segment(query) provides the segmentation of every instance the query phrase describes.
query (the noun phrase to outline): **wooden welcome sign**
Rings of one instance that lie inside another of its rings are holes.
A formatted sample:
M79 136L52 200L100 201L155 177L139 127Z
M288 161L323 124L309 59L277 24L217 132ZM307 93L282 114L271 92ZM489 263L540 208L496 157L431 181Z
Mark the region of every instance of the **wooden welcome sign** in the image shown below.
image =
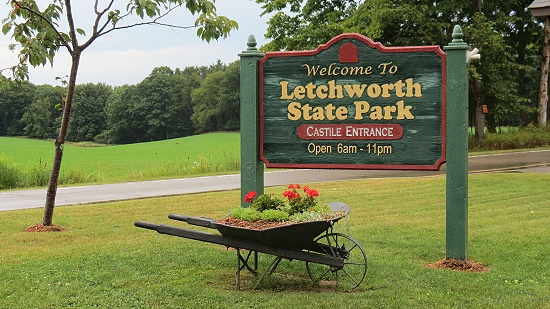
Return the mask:
M445 100L446 62L445 53L437 46L405 47L385 47L359 34L343 34L311 51L268 52L259 62L259 99L260 159L269 167L302 168L391 169L436 170L445 162Z

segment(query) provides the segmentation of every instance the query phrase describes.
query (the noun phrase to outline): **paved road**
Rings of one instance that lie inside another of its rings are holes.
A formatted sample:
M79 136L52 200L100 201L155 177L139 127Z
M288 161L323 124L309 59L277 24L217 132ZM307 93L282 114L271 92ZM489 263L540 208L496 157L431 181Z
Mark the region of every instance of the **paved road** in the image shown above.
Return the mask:
M164 180L86 186L58 188L56 205L70 205L152 197L227 190L240 188L240 175L230 175ZM436 175L445 173L445 164L440 171L395 171L373 170L284 170L265 173L264 180L266 186L282 185L290 183L303 183L391 177L416 177ZM550 173L550 150L533 151L474 156L469 158L469 169L470 173L500 170L516 170L523 172ZM47 189L35 189L0 192L0 211L43 207Z

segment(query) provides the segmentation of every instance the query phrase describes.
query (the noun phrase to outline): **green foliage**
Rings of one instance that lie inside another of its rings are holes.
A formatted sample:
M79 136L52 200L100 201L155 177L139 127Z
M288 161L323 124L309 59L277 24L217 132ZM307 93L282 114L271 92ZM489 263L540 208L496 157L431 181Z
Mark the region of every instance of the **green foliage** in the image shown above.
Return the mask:
M330 216L334 215L333 211L326 205L316 205L307 209L302 212L297 212L291 215L288 219L294 222L301 222L316 221L323 220L330 217Z
M16 85L12 85L12 87L0 87L0 135L24 135L23 130L25 126L21 119L29 105L33 102L35 93L37 92L37 87L28 82L23 82Z
M231 211L231 216L245 221L253 221L262 220L268 222L280 222L285 221L289 219L289 213L283 210L275 209L268 209L261 211L252 207L247 208L239 207Z
M105 110L106 103L112 91L111 87L102 83L94 84L88 83L75 86L75 93L72 107L73 111L70 122L67 136L67 140L72 141L93 141L95 137L106 129Z
M483 1L377 0L361 1L352 0L336 1L314 0L256 0L262 5L263 13L270 15L266 37L272 40L261 49L267 51L292 50L305 50L314 49L339 34L349 32L360 33L387 46L411 46L434 45L445 46L450 42L453 27L458 24L463 28L465 42L480 50L482 60L470 62L470 97L472 116L477 111L476 106L481 104L489 106L489 112L486 116L487 125L492 132L499 125L522 125L536 121L536 103L540 65L540 53L542 49L543 23L534 19L526 8L532 1L527 0Z
M521 128L517 130L513 130L503 133L486 133L485 139L478 141L471 136L469 139L469 149L473 151L482 150L496 150L519 149L533 148L550 146L550 129L546 128L546 129L530 126L529 127Z
M257 197L252 204L251 207L261 212L268 210L275 210L280 208L285 205L283 200L278 198L273 194L264 194Z
M260 219L262 217L261 212L251 207L246 208L240 207L239 208L233 209L231 212L231 216L245 221L256 221Z
M260 215L261 220L269 222L280 222L285 221L289 219L289 213L283 210L275 209L269 209L261 212L261 217Z
M55 137L55 128L52 123L53 106L48 100L44 99L38 99L31 104L21 119L22 124L23 123L27 125L23 128L24 135L31 137L40 138L51 138Z
M301 198L294 198L289 201L289 204L290 208L289 213L292 215L309 211L313 209L313 207L317 205L317 201L313 198L308 196Z
M317 220L322 220L330 217L334 214L328 206L320 206L315 198L319 195L318 191L310 189L305 185L303 198L297 190L301 188L299 184L290 184L283 195L289 202L285 204L283 200L278 198L273 194L264 194L256 197L256 192L249 192L244 198L244 202L251 203L250 207L243 209L251 209L257 212L261 219L265 221L284 221L288 219L299 222ZM248 221L254 220L247 220L240 215L238 211L237 218ZM234 218L236 216L232 214Z
M239 95L240 91L240 71L239 62L237 61L232 63L224 69L208 74L200 86L200 87L192 91L193 115L191 119L198 133L220 131L234 131L239 129L240 119L240 99Z
M16 188L19 182L20 172L20 168L5 156L0 156L0 189L11 189Z

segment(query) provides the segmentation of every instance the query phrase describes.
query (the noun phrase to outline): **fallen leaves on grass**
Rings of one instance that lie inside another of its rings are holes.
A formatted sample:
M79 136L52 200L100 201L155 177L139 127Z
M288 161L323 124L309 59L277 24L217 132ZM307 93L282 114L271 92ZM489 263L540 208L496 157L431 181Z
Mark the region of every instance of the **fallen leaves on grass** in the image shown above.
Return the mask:
M433 263L428 264L427 267L435 269L447 269L460 271L467 272L472 272L476 273L485 272L489 270L489 269L480 263L469 259L465 260L467 261L456 259L444 259Z

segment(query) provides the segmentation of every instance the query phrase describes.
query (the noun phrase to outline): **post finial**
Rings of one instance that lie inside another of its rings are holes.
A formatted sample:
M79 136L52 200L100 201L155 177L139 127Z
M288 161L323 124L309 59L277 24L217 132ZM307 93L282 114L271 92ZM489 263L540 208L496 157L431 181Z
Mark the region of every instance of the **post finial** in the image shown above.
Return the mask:
M257 43L255 38L254 35L250 34L248 38L247 45L248 46L247 51L256 51L257 49L256 47Z
M452 43L462 43L463 41L463 33L461 28L459 25L455 25L454 30L453 28L452 39L453 37Z
M448 45L443 47L444 50L461 49L465 49L466 51L469 47L463 40L463 36L464 36L461 28L459 25L455 25L453 29L452 36L452 40Z

